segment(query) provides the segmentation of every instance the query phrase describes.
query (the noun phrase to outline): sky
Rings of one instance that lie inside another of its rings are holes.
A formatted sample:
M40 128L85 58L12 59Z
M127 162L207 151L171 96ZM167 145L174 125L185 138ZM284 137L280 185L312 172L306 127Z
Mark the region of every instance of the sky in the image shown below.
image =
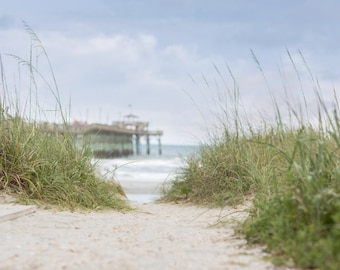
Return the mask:
M308 104L312 109L315 96L315 85L319 85L326 105L334 105L334 92L340 91L339 67L340 51L340 15L340 2L336 0L210 0L70 0L49 1L39 0L0 0L0 52L6 83L2 79L0 95L2 102L14 95L18 107L29 114L28 104L38 101L40 109L48 114L56 105L53 75L54 74L61 103L71 122L76 120L91 123L98 122L108 124L125 119L126 115L133 114L138 116L137 120L149 122L149 130L164 130L163 144L195 144L201 142L218 127L220 121L227 121L225 112L231 110L236 103L249 121L256 123L259 119L256 115L263 117L273 117L273 96L280 106ZM39 74L33 91L27 68L21 60L31 61ZM39 45L43 45L53 70L52 74L42 49Z

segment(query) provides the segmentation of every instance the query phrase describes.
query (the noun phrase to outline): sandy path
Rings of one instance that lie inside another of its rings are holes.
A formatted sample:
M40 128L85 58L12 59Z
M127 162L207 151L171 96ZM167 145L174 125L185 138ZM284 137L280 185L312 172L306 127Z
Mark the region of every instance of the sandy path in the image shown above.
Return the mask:
M217 222L222 217L228 215L228 220L245 215L237 209L206 209L193 206L182 205L149 203L137 206L138 210L126 213L108 212L83 214L66 212L54 212L43 210L37 210L34 214L13 220L0 223L0 269L275 269L271 264L261 259L262 254L260 249L246 247L244 240L234 235L233 224L228 224L224 226L208 226Z

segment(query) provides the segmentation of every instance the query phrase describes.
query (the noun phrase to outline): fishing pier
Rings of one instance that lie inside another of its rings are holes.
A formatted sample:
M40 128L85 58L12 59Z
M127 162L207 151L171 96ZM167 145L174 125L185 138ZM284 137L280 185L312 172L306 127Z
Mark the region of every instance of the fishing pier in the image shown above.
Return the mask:
M70 132L76 135L77 140L80 142L84 141L88 142L95 156L101 158L109 158L122 156L126 156L134 154L141 155L141 138L145 136L146 142L146 154L150 154L150 137L156 137L158 144L158 152L160 156L162 154L161 137L163 135L163 131L157 130L152 131L148 129L150 123L131 120L131 117L124 121L113 122L112 125L100 124L97 123L93 124L80 123L75 121L70 127Z

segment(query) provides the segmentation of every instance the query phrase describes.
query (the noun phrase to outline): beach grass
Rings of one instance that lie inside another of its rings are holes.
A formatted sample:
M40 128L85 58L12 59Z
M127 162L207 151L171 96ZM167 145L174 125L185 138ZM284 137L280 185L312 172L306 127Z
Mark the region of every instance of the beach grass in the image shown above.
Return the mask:
M274 122L261 117L261 124L252 124L247 117L240 118L242 108L237 100L232 100L236 105L232 111L222 107L223 118L233 121L221 122L222 128L207 142L202 144L199 150L185 161L185 165L180 168L170 188L164 190L163 200L168 201L182 200L212 206L234 205L241 203L246 199L251 199L253 203L248 218L239 226L239 231L244 234L249 243L264 244L274 263L281 265L296 266L308 269L338 269L340 262L340 135L339 106L335 90L331 108L321 96L321 88L306 65L305 70L312 80L312 85L316 103L316 121L308 118L308 109L305 92L302 92L302 106L296 109L291 102L286 104L286 114L290 116L288 123L283 120L284 113L277 100L272 96L273 110L275 115ZM294 70L300 75L295 63L289 52L287 52ZM259 62L253 53L254 60L263 73ZM240 95L235 87L236 94L228 93L229 97ZM306 59L300 54L303 64ZM302 91L301 87L292 91Z
M0 189L13 196L21 203L34 203L44 207L48 206L71 210L84 209L112 209L121 210L129 208L123 189L113 181L105 181L95 173L95 165L92 160L92 154L89 147L85 142L80 148L69 129L68 118L62 106L59 91L49 58L40 40L30 27L25 23L26 29L31 38L30 55L28 60L13 55L9 56L16 61L23 72L18 77L22 78L26 73L28 82L21 85L28 85L28 89L24 89L30 94L24 102L25 106L20 103L19 96L12 95L21 89L9 89L7 84L4 65L0 60L2 94L0 108ZM51 99L55 99L55 108L50 108L59 124L45 123L36 120L36 116L40 117L46 115L37 100L39 89L43 81L43 88L50 91ZM38 69L38 60L42 59L46 62L52 77L51 82L47 81L44 76Z

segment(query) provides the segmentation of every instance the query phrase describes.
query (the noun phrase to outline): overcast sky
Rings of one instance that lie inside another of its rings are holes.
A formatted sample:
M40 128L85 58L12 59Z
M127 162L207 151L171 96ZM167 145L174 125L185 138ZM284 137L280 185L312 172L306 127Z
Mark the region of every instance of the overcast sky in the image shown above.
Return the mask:
M196 143L203 140L207 129L211 128L216 119L215 110L232 103L226 92L235 86L228 70L228 66L237 82L244 110L252 117L257 111L270 115L271 97L263 77L264 73L273 95L279 100L283 100L285 87L290 92L291 102L299 103L300 86L297 75L287 53L288 49L301 76L302 80L306 77L301 59L298 53L300 49L313 74L318 78L325 99L331 103L334 89L340 91L339 71L340 45L340 0L210 0L66 0L53 1L39 0L0 0L0 51L4 65L9 91L18 93L22 107L27 99L23 93L30 86L22 81L25 73L17 64L17 60L6 54L13 54L29 60L31 42L29 33L25 30L24 21L32 28L41 41L50 59L58 85L62 103L66 107L71 109L71 120L108 123L119 120L131 112L139 117L139 121L150 121L150 129L160 129L164 131L163 143ZM43 83L38 83L38 96L43 110L51 110L53 96ZM48 81L52 82L40 49L36 47L33 51L36 66ZM303 86L308 102L312 102L313 87ZM252 50L261 64L263 73L260 72L250 50Z

